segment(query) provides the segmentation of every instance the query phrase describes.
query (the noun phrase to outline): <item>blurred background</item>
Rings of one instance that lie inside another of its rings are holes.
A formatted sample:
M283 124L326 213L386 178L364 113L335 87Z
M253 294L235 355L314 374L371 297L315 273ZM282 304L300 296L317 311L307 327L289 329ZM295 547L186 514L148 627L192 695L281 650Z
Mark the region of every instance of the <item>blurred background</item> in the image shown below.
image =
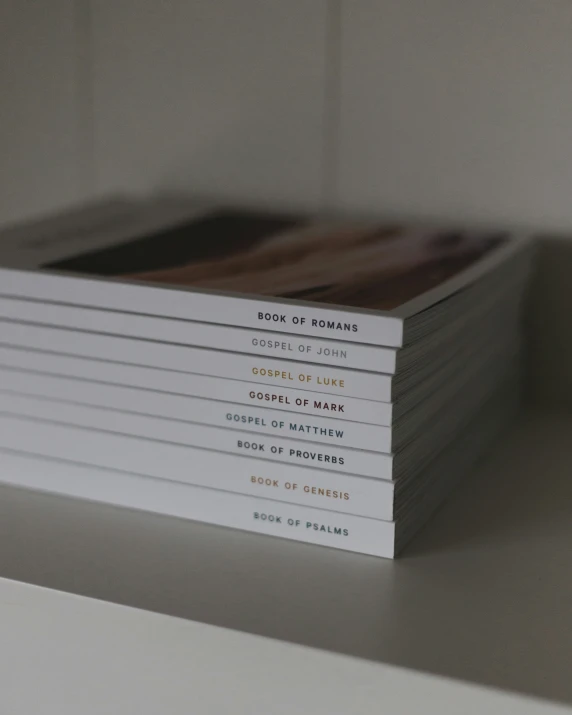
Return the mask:
M153 192L172 189L251 203L512 225L564 234L572 227L572 2L566 0L218 0L4 0L0 4L0 224L115 191ZM559 237L544 241L532 313L539 315L531 343L533 392L555 402L572 402L572 337L568 317L571 244Z

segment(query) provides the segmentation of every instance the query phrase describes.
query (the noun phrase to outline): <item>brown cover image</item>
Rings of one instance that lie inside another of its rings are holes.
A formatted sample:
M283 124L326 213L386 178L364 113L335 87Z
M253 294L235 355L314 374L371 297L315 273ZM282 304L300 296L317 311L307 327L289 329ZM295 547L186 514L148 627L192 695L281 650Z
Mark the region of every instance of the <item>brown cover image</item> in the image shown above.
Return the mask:
M443 230L395 225L335 224L317 224L306 219L247 211L217 210L189 222L109 248L97 250L54 263L47 267L100 276L114 276L146 282L304 300L363 308L391 310L435 287L471 265L506 241L508 236L499 232Z

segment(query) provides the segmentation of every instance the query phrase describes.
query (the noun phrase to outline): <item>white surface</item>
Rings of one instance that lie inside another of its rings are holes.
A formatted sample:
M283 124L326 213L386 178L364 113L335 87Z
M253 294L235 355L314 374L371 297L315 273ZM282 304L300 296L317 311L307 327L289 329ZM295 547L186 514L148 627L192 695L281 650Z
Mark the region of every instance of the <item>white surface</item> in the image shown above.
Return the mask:
M72 202L82 196L81 160L86 158L79 155L86 147L80 144L80 116L78 112L76 39L74 23L74 2L70 0L50 0L49 10L41 4L28 1L1 2L0 8L0 223L8 222Z
M286 3L281 0L170 0L160 3L153 0L104 0L92 4L96 176L98 190L122 187L141 189L175 188L245 200L266 200L315 206L321 197L326 73L326 0L290 0Z
M386 666L330 654L208 626L41 589L0 579L0 684L3 711L12 715L97 715L137 715L230 713L237 715L300 713L332 715L354 713L435 714L550 715L572 710Z
M569 69L572 63L572 4L567 0L480 0L474 3L451 0L348 0L342 3L339 202L344 207L490 222L503 221L539 226L570 226L572 215L568 188L572 180L572 102L569 90Z

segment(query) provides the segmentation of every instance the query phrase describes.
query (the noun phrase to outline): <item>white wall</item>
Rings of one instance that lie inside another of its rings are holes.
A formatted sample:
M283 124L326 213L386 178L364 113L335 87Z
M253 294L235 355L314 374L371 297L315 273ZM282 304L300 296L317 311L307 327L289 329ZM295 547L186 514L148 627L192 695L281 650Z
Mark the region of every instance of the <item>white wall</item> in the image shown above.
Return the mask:
M86 147L83 141L79 107L77 34L73 0L50 0L49 7L33 0L11 0L0 4L0 222L8 222L34 212L45 211L78 198L86 188L82 173L87 163Z
M322 184L328 6L326 0L225 0L103 0L92 4L96 182L99 190L119 187L146 190L171 187L243 200L257 199L318 205Z
M572 40L572 2L562 0L293 0L50 0L49 9L34 0L13 0L0 8L0 222L84 196L119 188L142 190L171 187L240 199L423 215L446 216L564 228L572 227L572 205L568 188L572 183Z
M345 207L381 208L391 212L456 217L482 221L504 221L544 227L572 225L572 2L565 0L350 0L343 4L341 70L339 200Z

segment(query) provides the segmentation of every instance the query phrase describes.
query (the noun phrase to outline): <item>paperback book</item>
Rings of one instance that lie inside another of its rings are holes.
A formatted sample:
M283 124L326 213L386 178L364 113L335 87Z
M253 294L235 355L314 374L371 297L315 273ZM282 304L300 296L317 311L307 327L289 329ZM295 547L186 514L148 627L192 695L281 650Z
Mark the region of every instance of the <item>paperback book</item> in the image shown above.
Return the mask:
M0 393L32 396L55 402L68 402L78 405L88 405L126 413L157 417L185 423L227 428L232 431L249 435L249 440L279 437L285 437L326 446L368 450L385 453L391 453L391 428L343 420L335 420L325 417L302 417L294 412L289 412L208 399L101 382L94 382L56 375L43 374L12 368L0 367Z
M141 388L156 391L225 401L275 410L285 410L308 416L319 416L385 426L391 426L393 404L339 396L331 397L315 392L283 387L270 387L251 382L219 378L172 370L165 370L118 362L77 357L59 353L55 350L41 350L0 344L0 366L18 368L36 372Z
M114 468L108 469L73 461L70 457L52 458L35 455L28 444L22 451L12 448L0 448L0 482L25 488L182 518L385 558L395 557L433 513L457 481L475 467L475 463L488 451L513 417L519 402L518 380L513 379L505 382L492 401L485 406L455 444L450 445L434 463L428 466L424 478L425 489L410 498L398 521L393 522L362 517L258 497L152 478Z
M395 349L301 336L204 323L146 316L67 305L4 297L0 299L0 319L16 321L20 323L37 324L118 336L136 338L177 345L182 345L247 354L259 355L293 361L391 374L395 372L397 353Z
M9 450L0 450L0 482L51 493L202 522L323 546L380 557L391 558L395 555L395 523L360 517L256 497L146 477L115 469L109 470L63 460L51 459Z
M242 493L267 496L274 499L309 505L361 516L391 520L396 517L395 490L399 489L402 495L401 505L415 492L426 468L447 446L455 441L474 417L492 398L507 376L518 370L518 352L503 356L501 372L484 369L485 375L472 390L463 392L462 409L449 409L407 448L393 455L301 443L293 439L262 438L255 441L250 435L212 427L42 398L35 396L6 393L1 394L0 446L32 451L50 457L71 459L109 468L118 467L121 454L121 469L150 476Z
M114 361L182 372L191 372L203 375L253 382L260 386L287 387L334 396L328 399L335 403L338 396L388 402L392 401L392 381L389 375L322 366L184 346L40 326L34 326L8 321L0 321L0 339L2 343L37 350L50 351L106 361Z
M151 477L265 498L338 512L392 521L394 483L382 479L362 477L232 454L136 436L91 429L13 414L0 413L0 448L32 453L46 457L65 459L94 466L131 472Z
M526 280L527 264L521 259L522 266L507 279L506 270L499 270L458 297L455 311L448 311L448 320L442 328L431 333L429 339L408 345L400 350L309 338L185 321L28 300L0 297L0 319L30 326L27 331L33 333L32 326L45 326L89 333L133 338L171 345L171 353L180 346L181 359L193 364L193 354L185 350L187 346L220 350L234 354L257 354L283 357L291 363L332 365L392 375L397 372L392 381L398 385L405 382L407 387L423 380L434 371L435 362L445 354L452 354L462 346L474 346L474 335L477 328L481 332L507 325L505 304L521 294L519 287ZM159 355L157 367L164 367L164 359ZM146 360L154 361L152 352Z
M300 420L296 414L255 408L248 410L242 406L217 400L209 400L103 383L0 367L0 392L4 393L1 403L2 410L96 428L111 429L121 432L243 454L247 452L257 457L302 464L349 473L390 479L397 478L404 459L402 450L415 440L417 453L424 444L427 450L442 443L444 427L470 416L474 401L483 397L519 351L517 334L507 343L494 343L466 369L461 371L436 395L431 394L411 411L406 412L390 427L320 418ZM396 460L387 456L398 451Z
M385 453L391 453L391 427L320 417L302 416L294 412L244 405L221 400L175 394L110 383L89 381L66 376L44 374L0 366L0 392L35 396L49 400L69 402L185 422L227 428L249 434L251 439L269 437L284 437L336 447L370 450Z

